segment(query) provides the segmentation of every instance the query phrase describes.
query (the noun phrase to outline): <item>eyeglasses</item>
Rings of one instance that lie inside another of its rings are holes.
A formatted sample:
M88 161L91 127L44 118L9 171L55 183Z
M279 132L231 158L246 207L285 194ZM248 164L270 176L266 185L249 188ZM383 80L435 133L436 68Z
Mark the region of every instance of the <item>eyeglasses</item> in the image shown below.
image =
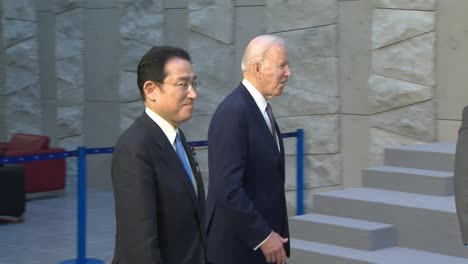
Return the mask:
M199 90L200 82L201 81L195 80L190 83L184 82L174 83L176 84L171 83L159 82L162 84L166 84L178 87L180 89L184 92L187 93L191 90L193 90L196 92Z

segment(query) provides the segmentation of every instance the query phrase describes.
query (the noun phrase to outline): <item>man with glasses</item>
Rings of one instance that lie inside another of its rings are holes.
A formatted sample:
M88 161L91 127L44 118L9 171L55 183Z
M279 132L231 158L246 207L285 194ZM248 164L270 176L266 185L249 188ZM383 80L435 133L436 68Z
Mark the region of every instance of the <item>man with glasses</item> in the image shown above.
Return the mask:
M191 119L194 101L197 97L197 80L192 70L191 59L186 51L177 47L161 46L150 49L140 60L137 71L137 82L140 93L146 107L144 112L119 138L112 159L112 179L115 201L116 229L116 239L113 263L126 264L144 263L149 264L163 263L184 264L200 264L206 262L206 240L204 224L204 208L205 194L201 175L196 161L179 126L182 122Z

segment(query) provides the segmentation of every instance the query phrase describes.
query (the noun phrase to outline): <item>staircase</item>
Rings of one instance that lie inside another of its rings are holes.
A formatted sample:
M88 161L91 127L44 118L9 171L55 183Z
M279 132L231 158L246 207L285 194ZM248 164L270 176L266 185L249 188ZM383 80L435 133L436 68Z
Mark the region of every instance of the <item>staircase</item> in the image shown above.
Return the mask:
M393 264L464 264L468 263L468 249L462 244L453 195L453 169L455 145L447 143L433 143L384 149L384 166L367 168L363 172L363 187L314 194L314 213L290 218L290 226L292 255L288 262L290 264L339 264L343 263L360 264L364 263Z

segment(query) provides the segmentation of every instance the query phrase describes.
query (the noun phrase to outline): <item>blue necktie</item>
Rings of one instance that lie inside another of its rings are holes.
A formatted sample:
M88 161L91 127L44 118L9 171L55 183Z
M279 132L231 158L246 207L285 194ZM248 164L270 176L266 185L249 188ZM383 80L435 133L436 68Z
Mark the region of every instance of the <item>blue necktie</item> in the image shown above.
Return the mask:
M176 151L179 157L182 162L187 173L191 182L194 187L196 186L194 180L191 168L187 159L184 148L181 141L179 133L177 133L176 136Z

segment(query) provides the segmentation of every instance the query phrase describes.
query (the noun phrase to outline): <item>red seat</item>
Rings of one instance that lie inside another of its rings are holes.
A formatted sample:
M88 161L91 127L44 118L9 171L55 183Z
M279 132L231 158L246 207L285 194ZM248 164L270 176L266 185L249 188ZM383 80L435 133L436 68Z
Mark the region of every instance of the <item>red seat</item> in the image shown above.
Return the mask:
M63 190L65 186L66 166L65 159L53 159L55 160L35 161L22 163L24 167L25 193L33 193L55 191ZM0 148L4 150L5 157L27 156L32 155L54 153L63 152L64 148L49 148L49 142L50 140L48 136L17 133L12 135L10 142L0 142Z

